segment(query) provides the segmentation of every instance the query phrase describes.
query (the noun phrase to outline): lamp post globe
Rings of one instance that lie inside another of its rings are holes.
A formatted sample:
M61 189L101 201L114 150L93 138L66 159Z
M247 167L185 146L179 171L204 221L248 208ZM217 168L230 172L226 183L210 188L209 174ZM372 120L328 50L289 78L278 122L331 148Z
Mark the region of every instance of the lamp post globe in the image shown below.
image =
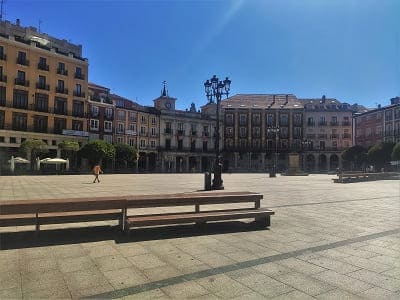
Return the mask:
M214 176L212 184L212 189L217 190L224 189L222 177L222 158L220 154L220 102L223 95L227 95L225 96L228 97L230 89L231 80L229 80L227 76L224 81L220 81L215 74L211 79L204 81L205 92L207 99L209 103L216 103L216 121L215 144L215 157L214 172Z

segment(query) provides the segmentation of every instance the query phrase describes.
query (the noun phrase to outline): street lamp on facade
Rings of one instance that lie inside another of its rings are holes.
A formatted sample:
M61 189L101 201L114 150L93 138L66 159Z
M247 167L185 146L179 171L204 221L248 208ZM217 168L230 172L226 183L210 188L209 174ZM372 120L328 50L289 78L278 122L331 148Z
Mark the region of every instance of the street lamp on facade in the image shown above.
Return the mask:
M280 130L279 126L273 126L267 128L267 133L273 133L275 136L275 158L273 167L271 171L270 172L270 177L276 177L277 166L278 162L278 148L279 134Z
M214 169L214 177L212 185L212 189L224 189L223 185L222 176L222 160L220 156L219 142L220 140L220 102L223 94L224 95L228 96L230 89L231 80L229 80L227 76L224 81L219 81L215 74L210 80L208 80L204 83L205 91L209 103L214 103L214 98L216 101L216 122L217 122L216 126L215 155L216 155Z

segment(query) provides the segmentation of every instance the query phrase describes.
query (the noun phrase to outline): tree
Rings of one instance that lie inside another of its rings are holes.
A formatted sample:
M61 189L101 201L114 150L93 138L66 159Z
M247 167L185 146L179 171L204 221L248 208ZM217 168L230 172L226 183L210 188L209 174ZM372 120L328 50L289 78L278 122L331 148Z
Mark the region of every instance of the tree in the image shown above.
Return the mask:
M400 160L400 142L398 142L393 148L392 154L391 155L392 159L396 161Z
M132 147L127 144L121 143L117 143L119 144L115 144L115 159L117 167L123 167L127 168L128 164L134 163L137 157L135 148Z
M76 164L76 154L79 150L80 147L78 142L70 140L66 140L58 144L58 147L61 151L61 156L63 157L67 157L70 161L72 166L75 166Z
M90 164L92 166L99 162L100 162L104 159L113 159L115 155L115 149L114 145L111 144L102 140L96 140L86 144L85 146L81 148L80 152L81 156L88 159Z
M29 159L31 163L31 168L33 168L37 156L41 153L49 153L48 146L43 140L33 139L28 139L21 143L20 148L20 152L27 157L28 161Z
M354 168L361 168L363 164L367 161L367 151L364 147L357 145L354 146L349 148L343 151L341 155L343 160L351 164L352 165L351 169Z
M371 147L368 152L368 161L372 163L377 167L383 167L385 163L389 162L391 160L391 156L393 149L394 145L395 144L387 142L383 142L385 143L378 143Z

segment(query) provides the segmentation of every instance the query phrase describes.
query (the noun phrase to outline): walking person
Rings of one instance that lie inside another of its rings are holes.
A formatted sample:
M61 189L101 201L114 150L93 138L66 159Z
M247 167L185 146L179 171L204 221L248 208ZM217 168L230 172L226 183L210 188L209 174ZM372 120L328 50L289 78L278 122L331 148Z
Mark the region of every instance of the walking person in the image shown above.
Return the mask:
M96 182L96 178L98 182L100 182L99 178L99 174L104 172L102 171L100 166L98 162L93 168L93 171L92 169L94 176L95 174L95 178L93 182L94 183Z

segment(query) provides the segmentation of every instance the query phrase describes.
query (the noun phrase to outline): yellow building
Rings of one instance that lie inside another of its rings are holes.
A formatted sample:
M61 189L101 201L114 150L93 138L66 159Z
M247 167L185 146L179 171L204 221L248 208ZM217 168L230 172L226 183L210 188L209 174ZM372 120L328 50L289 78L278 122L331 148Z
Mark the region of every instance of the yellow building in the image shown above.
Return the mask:
M38 32L34 27L21 27L18 20L15 25L7 21L0 21L0 165L5 163L11 155L16 155L21 143L27 139L40 139L46 142L51 152L48 156L56 156L58 144L65 140L75 140L81 144L87 141L86 97L88 92L88 60L82 58L82 46L72 44L64 40L60 40Z

